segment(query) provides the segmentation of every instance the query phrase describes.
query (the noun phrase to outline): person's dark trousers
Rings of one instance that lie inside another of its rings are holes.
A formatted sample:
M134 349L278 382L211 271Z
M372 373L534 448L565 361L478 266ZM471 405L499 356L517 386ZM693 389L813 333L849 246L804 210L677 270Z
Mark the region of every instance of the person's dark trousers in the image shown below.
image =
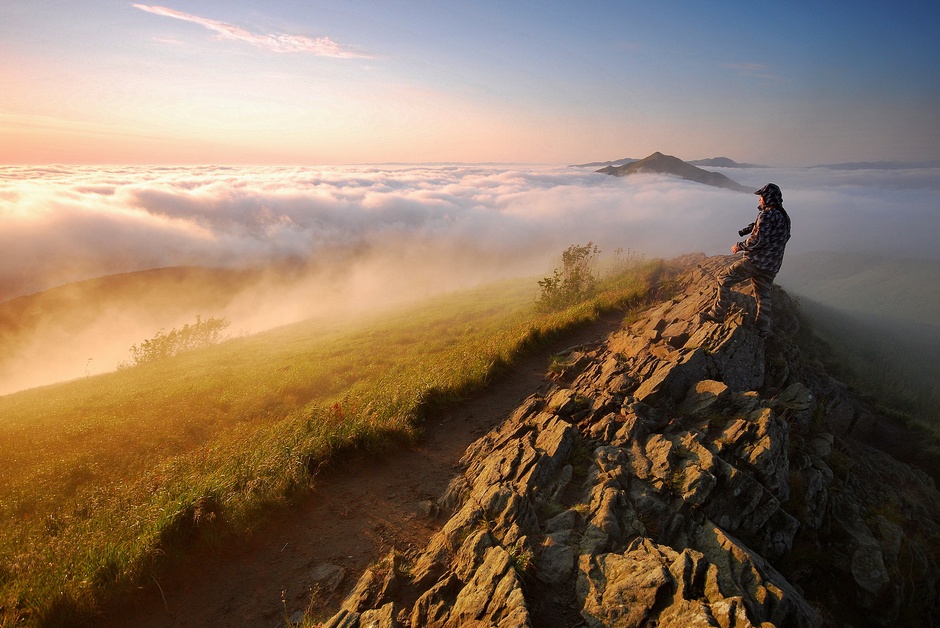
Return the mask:
M711 313L724 318L731 301L730 291L732 286L750 279L754 286L757 304L756 328L763 335L769 334L771 327L772 287L775 274L764 271L758 268L748 260L742 258L734 263L720 276L716 300Z

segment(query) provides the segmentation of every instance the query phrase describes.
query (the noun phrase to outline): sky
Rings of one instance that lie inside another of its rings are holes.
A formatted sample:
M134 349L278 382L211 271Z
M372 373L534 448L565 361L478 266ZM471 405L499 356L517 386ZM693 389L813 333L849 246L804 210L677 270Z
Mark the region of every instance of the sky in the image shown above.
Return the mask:
M565 164L643 156L659 151L688 160L718 156L781 167L856 161L940 160L940 5L936 2L669 2L389 1L99 0L1 0L0 5L0 164L345 164L461 162Z

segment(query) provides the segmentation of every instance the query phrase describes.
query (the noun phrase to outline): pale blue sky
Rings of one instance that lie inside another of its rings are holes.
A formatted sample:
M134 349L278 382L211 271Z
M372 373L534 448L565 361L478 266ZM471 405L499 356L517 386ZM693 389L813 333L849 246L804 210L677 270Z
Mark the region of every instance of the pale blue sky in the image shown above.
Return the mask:
M778 165L807 165L843 161L940 159L940 5L936 2L693 2L334 2L152 0L136 3L112 0L1 0L0 5L0 163L334 163L460 161L571 163L647 155L656 150L691 159L723 155L737 160Z

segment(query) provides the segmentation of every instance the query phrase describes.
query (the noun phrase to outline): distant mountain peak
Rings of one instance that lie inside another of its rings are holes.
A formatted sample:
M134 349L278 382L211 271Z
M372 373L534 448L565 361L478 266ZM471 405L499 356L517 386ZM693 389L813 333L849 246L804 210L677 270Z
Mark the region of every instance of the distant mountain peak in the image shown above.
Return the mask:
M629 157L608 161L602 161L578 164L571 165L572 167L581 168L595 168L609 166L618 166L627 165L640 160L638 159Z
M715 157L707 159L695 160L687 162L696 166L716 167L735 168L765 168L768 166L746 163L740 163L726 157Z
M676 177L711 186L745 192L749 192L753 189L740 184L722 174L701 169L676 157L656 151L642 160L621 166L608 166L595 172L619 176L626 176L639 173L648 173L663 174Z

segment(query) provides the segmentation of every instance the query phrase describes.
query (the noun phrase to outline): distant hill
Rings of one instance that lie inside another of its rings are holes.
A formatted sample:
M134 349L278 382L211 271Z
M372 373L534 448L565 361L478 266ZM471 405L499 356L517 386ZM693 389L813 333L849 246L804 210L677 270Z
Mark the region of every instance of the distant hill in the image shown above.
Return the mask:
M109 370L128 356L127 351L131 345L151 336L162 328L168 329L193 320L196 315L217 316L245 290L262 280L263 271L189 267L174 267L119 274L67 284L49 290L0 303L0 395L31 386L78 377L85 373Z
M838 170L864 170L868 169L879 170L915 169L922 168L936 168L940 167L940 161L903 162L893 161L881 161L877 162L851 162L831 164L822 164L811 167Z
M904 259L844 252L813 252L787 257L778 279L787 290L808 297L825 305L863 314L897 318L940 326L940 261Z
M753 164L736 162L726 157L716 157L705 159L688 161L688 163L697 166L735 168L767 168L768 166Z
M656 152L651 155L639 161L619 167L609 166L596 171L597 172L621 177L639 173L647 173L664 174L703 184L721 188L744 192L752 192L753 188L742 185L719 173L707 171L685 162L673 156L666 155Z
M576 164L571 167L588 168L588 167L595 168L609 166L618 166L627 165L639 161L639 159L633 158L623 158L618 160L601 162L594 162L582 164Z
M70 332L96 318L106 311L132 309L146 311L176 312L180 310L188 312L193 308L218 308L228 303L232 297L261 275L256 271L193 267L169 267L111 275L70 283L31 295L19 297L0 303L0 345L13 336L33 329L53 317L55 328Z

